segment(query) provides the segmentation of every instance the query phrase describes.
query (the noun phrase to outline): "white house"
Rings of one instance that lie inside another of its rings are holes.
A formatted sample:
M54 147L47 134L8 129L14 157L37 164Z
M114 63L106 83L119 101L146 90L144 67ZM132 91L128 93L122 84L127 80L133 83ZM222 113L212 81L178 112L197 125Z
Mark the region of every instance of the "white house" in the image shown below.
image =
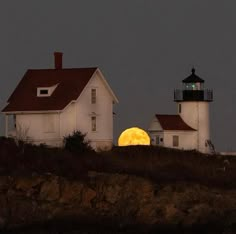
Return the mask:
M36 144L44 143L51 146L62 146L63 138L77 130L87 134L87 137L90 141L93 148L97 149L111 147L113 142L113 104L118 103L118 100L99 68L70 68L66 69L62 67L62 53L54 52L55 60L55 69L48 69L28 70L8 100L8 103L2 111L5 115L6 119L5 130L5 135L24 139ZM13 118L13 125L9 119L11 115Z
M213 101L213 93L211 89L204 90L204 80L199 77L195 74L195 69L192 69L192 74L182 81L183 85L183 90L174 90L174 101L177 103L178 115L155 115L150 124L148 130L151 138L152 144L157 145L173 148L188 150L197 150L203 153L211 153L214 151L214 147L210 139L209 102Z

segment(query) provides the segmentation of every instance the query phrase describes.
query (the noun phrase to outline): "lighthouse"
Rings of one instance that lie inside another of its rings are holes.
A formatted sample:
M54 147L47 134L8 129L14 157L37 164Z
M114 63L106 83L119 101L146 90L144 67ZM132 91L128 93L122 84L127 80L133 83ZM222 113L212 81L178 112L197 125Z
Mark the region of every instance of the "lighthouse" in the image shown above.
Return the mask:
M204 80L196 75L195 69L193 68L190 76L182 80L182 89L178 89L174 90L174 100L177 104L177 110L179 115L184 122L192 128L196 130L195 138L196 146L196 150L206 154L211 153L215 149L210 139L210 132L209 105L213 100L213 91L209 89L204 89Z

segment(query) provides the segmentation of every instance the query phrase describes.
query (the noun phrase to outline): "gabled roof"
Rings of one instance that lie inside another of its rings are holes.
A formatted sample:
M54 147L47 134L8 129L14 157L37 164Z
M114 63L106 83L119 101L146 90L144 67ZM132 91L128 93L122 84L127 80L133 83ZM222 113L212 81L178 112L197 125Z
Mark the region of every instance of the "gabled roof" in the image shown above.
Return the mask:
M97 70L99 71L99 69L95 67L93 68L83 68L61 69L51 69L29 70L27 71L18 85L8 100L8 105L1 112L36 111L60 111L64 109L71 101L75 101L80 95L87 84ZM54 91L51 96L47 97L37 97L37 88L42 87L51 87L57 85ZM117 100L113 93L112 94L114 99Z
M199 77L195 74L195 70L193 67L192 72L192 74L183 80L181 81L184 83L204 83L204 80Z
M196 130L192 128L184 122L180 116L178 115L164 115L156 114L156 118L157 118L160 124L164 131L165 130L173 130L190 131L196 131Z

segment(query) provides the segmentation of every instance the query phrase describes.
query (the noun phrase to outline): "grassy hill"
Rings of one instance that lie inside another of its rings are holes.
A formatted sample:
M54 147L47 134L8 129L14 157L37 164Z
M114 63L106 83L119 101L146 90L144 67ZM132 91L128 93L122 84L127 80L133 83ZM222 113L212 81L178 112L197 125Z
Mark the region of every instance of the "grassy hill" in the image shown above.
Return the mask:
M186 182L196 183L213 187L218 187L228 189L236 188L236 157L213 155L205 155L195 151L187 151L175 150L161 147L151 146L140 146L114 147L109 151L96 153L96 152L73 153L63 149L53 148L49 148L45 146L36 146L28 144L17 144L13 139L9 139L2 137L0 140L0 175L27 175L51 173L71 179L86 180L89 171L94 171L110 173L122 173L134 175L147 178L155 182L161 183Z

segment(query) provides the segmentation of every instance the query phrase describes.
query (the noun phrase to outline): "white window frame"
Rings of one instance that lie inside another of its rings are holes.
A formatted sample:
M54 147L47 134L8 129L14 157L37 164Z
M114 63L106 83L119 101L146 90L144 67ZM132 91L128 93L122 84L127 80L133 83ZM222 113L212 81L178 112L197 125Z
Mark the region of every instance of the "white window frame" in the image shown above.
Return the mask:
M38 97L43 97L50 96L49 92L49 88L38 88L37 91L38 91L37 94ZM47 91L47 93L43 94L41 92L43 91Z

